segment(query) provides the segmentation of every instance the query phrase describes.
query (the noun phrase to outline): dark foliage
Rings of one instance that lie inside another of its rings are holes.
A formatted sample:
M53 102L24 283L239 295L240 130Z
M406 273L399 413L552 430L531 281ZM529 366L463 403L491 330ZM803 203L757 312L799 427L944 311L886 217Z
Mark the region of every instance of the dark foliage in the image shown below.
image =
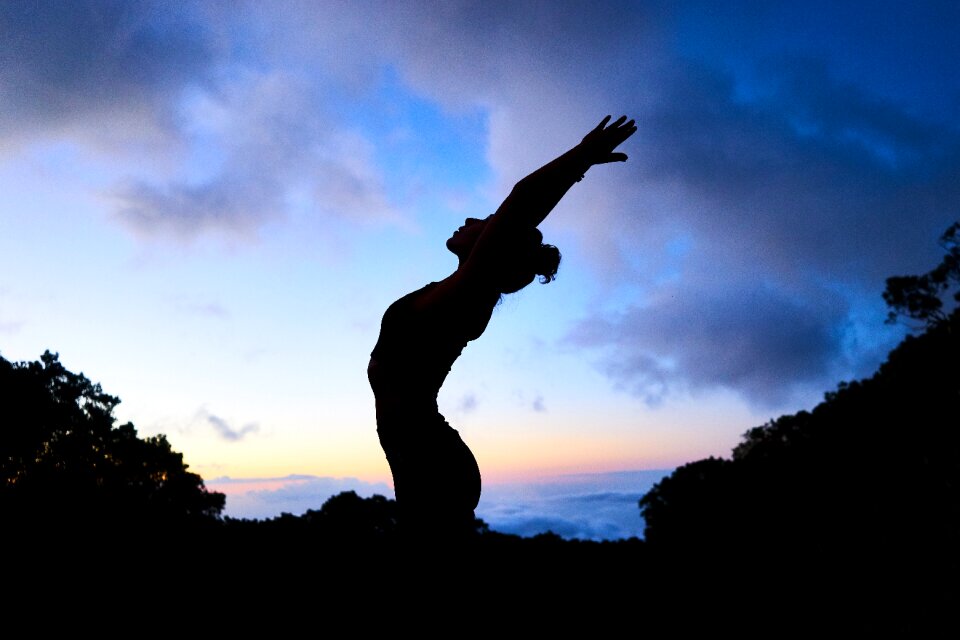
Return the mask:
M896 321L898 317L905 316L922 322L928 327L945 320L951 311L948 306L945 310L944 297L952 298L953 306L960 302L960 232L960 221L947 229L940 239L940 244L945 249L945 254L940 264L926 274L906 276L897 276L888 278L883 295L884 299L891 308L887 321L891 323ZM952 296L948 295L951 290L955 290Z
M224 505L224 495L207 491L200 476L188 471L181 454L174 451L164 436L140 438L131 423L115 426L113 410L120 400L103 392L100 385L65 369L55 354L45 352L39 362L12 363L0 357L0 402L2 421L0 428L0 511L13 530L24 531L64 529L71 532L123 528L170 527L216 521Z
M804 607L822 615L828 609L850 624L926 631L943 622L959 596L954 577L960 567L960 458L960 312L953 312L922 335L907 337L872 378L842 385L811 411L785 416L747 432L730 460L708 459L682 466L640 501L652 553L664 554L682 566L734 570L745 585L739 595L756 598L772 612L797 611Z
M362 498L353 491L347 491L331 497L317 510L309 510L301 516L284 513L277 517L264 520L225 519L227 535L245 539L260 539L285 540L287 544L295 541L366 546L393 543L397 534L397 511L396 502L378 494L369 498Z

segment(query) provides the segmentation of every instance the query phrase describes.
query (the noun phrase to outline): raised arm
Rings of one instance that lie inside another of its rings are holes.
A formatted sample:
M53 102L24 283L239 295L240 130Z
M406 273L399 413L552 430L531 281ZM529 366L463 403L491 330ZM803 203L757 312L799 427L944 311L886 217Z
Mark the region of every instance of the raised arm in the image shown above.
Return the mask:
M611 116L607 116L574 147L518 182L493 216L488 219L481 235L456 275L456 281L467 282L482 281L494 270L490 268L500 257L499 248L509 241L510 236L538 226L554 208L574 183L578 182L591 167L598 164L626 161L627 155L614 150L636 131L635 122L623 116L608 125Z
M518 223L536 227L545 219L575 182L579 182L590 167L599 164L627 161L626 154L613 152L616 148L636 131L635 122L623 116L608 126L611 116L607 116L573 148L529 175L516 184L513 190L496 212L495 217L500 217L512 224Z
M543 221L574 183L578 182L591 167L598 164L626 161L627 155L614 150L636 131L635 123L623 116L611 123L608 115L574 147L518 182L494 214L484 221L478 237L466 255L455 252L462 259L457 271L421 298L418 304L428 306L463 295L497 286L504 258L504 249L511 246L511 242L526 235Z

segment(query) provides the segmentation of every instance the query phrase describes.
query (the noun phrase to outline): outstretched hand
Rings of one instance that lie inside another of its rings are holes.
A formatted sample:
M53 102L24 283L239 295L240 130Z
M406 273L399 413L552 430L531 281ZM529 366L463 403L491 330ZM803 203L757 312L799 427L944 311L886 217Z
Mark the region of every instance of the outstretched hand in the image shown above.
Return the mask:
M634 120L627 121L627 116L622 116L608 126L611 116L608 115L592 130L584 137L579 146L585 151L590 165L601 164L613 162L622 162L627 160L626 154L613 151L613 150L638 130Z

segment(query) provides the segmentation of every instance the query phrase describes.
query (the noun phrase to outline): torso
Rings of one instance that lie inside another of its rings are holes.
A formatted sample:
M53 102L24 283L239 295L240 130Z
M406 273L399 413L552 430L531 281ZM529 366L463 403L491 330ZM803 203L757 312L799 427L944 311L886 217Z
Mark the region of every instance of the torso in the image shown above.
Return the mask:
M367 376L376 397L378 428L401 428L411 423L411 415L437 414L437 394L453 364L467 344L481 335L488 323L498 296L468 292L436 296L438 283L432 283L395 301L384 313L379 339L371 355Z

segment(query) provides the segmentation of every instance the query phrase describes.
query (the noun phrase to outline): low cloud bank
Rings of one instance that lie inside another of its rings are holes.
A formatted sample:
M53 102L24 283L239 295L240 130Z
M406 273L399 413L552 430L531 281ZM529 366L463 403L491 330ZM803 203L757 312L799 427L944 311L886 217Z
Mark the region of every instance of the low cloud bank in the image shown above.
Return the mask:
M524 536L531 536L550 531L567 539L608 540L642 536L644 525L637 502L658 481L669 474L672 470L645 470L592 474L582 474L547 478L537 482L522 482L486 485L476 514L497 531Z
M642 536L644 524L637 502L658 481L672 470L645 470L549 477L535 482L492 483L485 486L477 514L495 531L529 537L550 531L566 539L609 540ZM206 482L207 489L227 494L225 515L236 518L267 519L286 513L301 515L307 511L319 509L327 499L344 491L354 491L363 498L378 494L393 498L393 490L384 483L372 483L353 478L338 478L307 475L291 475L271 478L215 478Z

